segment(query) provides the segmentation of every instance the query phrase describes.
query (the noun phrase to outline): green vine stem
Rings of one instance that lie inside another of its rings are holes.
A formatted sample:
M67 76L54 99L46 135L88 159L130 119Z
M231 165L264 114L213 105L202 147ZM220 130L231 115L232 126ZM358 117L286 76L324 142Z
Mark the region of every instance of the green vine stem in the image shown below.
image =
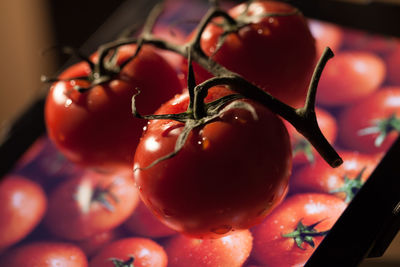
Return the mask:
M337 167L341 165L343 161L321 132L317 122L315 111L315 100L319 79L326 64L334 55L330 48L326 48L316 67L309 86L307 98L304 107L296 109L280 101L234 72L230 71L213 60L204 53L200 46L200 38L207 25L212 22L214 18L221 17L226 20L229 24L235 25L236 21L216 5L213 5L198 25L196 33L193 39L185 45L177 45L156 37L151 34L151 30L160 12L160 7L156 6L156 11L151 13L146 24L144 33L138 38L123 38L103 45L98 49L108 51L129 44L137 44L137 55L143 45L151 45L158 48L171 51L181 55L186 58L190 57L195 62L216 76L198 85L194 89L194 99L193 112L195 118L200 118L205 115L204 108L204 99L207 94L208 89L217 85L223 85L228 86L232 89L245 97L261 103L293 125L314 147L330 166Z

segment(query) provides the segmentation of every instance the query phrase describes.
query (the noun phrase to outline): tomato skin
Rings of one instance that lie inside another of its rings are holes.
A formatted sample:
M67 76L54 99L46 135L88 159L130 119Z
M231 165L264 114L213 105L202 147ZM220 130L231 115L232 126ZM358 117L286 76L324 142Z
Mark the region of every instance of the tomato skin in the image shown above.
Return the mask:
M338 53L328 62L322 74L319 84L317 96L317 102L324 106L341 106L353 103L377 90L384 80L386 73L386 67L384 61L379 57L371 53L366 52L346 51Z
M344 161L342 165L337 168L330 167L322 158L318 158L314 164L310 164L297 171L290 181L290 188L293 193L306 192L315 192L331 194L331 191L338 189L343 187L345 178L354 179L362 172L361 181L365 182L378 164L380 157L366 154L361 154L357 152L347 151L339 151L338 153ZM336 196L344 200L347 196L343 193L332 193Z
M137 88L141 89L141 94L138 98L138 109L145 114L152 113L164 102L169 99L176 93L181 92L181 86L174 69L160 56L148 47L144 47L137 58L125 66L118 77L106 83L96 86L84 93L80 93L73 89L74 85L88 86L87 82L76 80L68 82L61 81L54 84L51 88L45 103L45 119L48 132L51 139L63 153L72 161L82 165L104 169L131 168L134 152L140 137L145 121L133 117L131 110L131 99ZM70 67L60 75L60 79L64 79L89 75L90 71L88 63L82 62ZM135 52L135 45L120 47L118 60L120 64ZM97 62L97 55L93 55L93 60ZM157 80L152 76L157 75Z
M321 56L326 47L329 47L334 53L338 52L343 42L343 30L339 27L337 25L326 22L313 19L308 19L310 30L316 42L317 56L317 60Z
M315 249L305 242L302 245L303 249L299 248L293 238L281 236L293 232L296 228L297 224L301 220L304 225L311 225L320 222L313 228L319 232L329 230L334 224L346 207L345 202L338 198L330 195L324 194L309 193L307 194L297 194L288 198L271 213L263 222L252 229L254 239L253 246L252 257L262 264L268 265L269 267L282 266L303 266L308 259L323 239L323 236L317 236L313 238L315 245Z
M145 237L156 238L170 236L176 234L176 231L173 230L160 222L154 215L145 205L141 200L138 206L134 211L132 215L128 218L124 224L125 229L132 233L136 235Z
M213 24L208 25L201 37L201 47L207 56L211 56L216 61L230 70L239 74L248 80L287 104L298 107L303 105L314 66L316 54L315 41L302 14L298 13L284 16L267 17L260 19L259 15L266 13L293 13L295 8L285 3L276 1L253 1L249 7L249 15L251 15L251 23L235 33L229 34L219 51L215 53L219 38L223 32L221 28ZM246 4L241 4L229 10L229 14L235 18L245 11ZM210 76L205 70L195 65L196 76L199 83Z
M143 238L126 238L115 241L111 243L106 246L101 250L91 259L89 267L113 267L115 266L110 259L112 258L117 259L124 261L128 260L130 256L134 258L133 266L138 267L166 267L168 261L166 253L164 249L158 244L151 239Z
M53 242L37 242L17 247L8 252L0 261L0 266L17 267L51 267L55 266L78 267L88 267L88 262L86 257L80 248L69 243Z
M246 229L260 222L266 215L284 196L291 170L291 153L289 137L282 121L267 109L253 102L247 101L255 110L259 120L255 120L248 110L234 109L225 113L213 122L192 130L181 151L175 157L160 162L148 169L143 169L157 159L174 151L176 140L183 127L183 123L167 120L152 120L142 138L135 155L134 168L134 175L142 200L160 220L175 230L193 237L207 238L220 237L233 230ZM178 96L162 106L156 113L160 114L170 114L185 111L188 103L188 94ZM215 87L210 93L221 94L222 89ZM213 95L209 100L213 100Z
M350 107L343 111L338 120L339 126L339 140L346 148L364 153L373 154L386 152L398 136L398 131L390 131L380 146L376 146L375 142L380 133L364 134L359 132L374 125L377 120L387 119L394 114L398 117L400 116L400 87L385 87L361 100L355 105Z
M139 199L135 185L130 172L122 172L109 175L97 173L92 171L85 171L84 173L61 184L49 194L49 206L47 214L45 218L45 225L53 235L69 240L73 240L77 241L86 239L102 232L108 231L118 226L124 222L134 210L138 203ZM110 204L111 208L107 207L102 201L101 196ZM109 193L101 195L101 191Z
M284 121L289 133L291 141L293 154L293 165L299 165L308 163L313 162L316 158L320 157L319 153L315 149L299 132L288 122ZM337 134L337 125L336 118L323 108L316 107L315 110L318 124L323 134L332 146L336 140ZM303 150L298 148L302 146L306 146ZM307 149L312 149L308 152ZM310 155L307 154L310 153Z
M244 263L249 256L252 248L253 237L249 230L245 230L241 231L238 231L218 239L205 239L205 240L187 237L183 235L178 235L169 240L166 246L166 251L168 255L170 267L202 266L206 267L223 266L239 267Z
M400 86L400 42L399 42L394 50L386 56L385 55L385 59L387 66L387 79L390 84Z
M42 188L36 183L21 176L11 175L2 178L0 182L0 237L0 252L10 246L15 244L27 236L41 221L45 213L47 205L47 198Z

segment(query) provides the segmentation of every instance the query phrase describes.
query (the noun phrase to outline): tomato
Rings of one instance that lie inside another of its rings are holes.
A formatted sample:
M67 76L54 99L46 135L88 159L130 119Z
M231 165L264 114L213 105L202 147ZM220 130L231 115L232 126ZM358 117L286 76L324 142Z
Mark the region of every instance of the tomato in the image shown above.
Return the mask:
M322 74L318 89L317 98L317 102L325 106L341 106L353 103L362 98L377 90L384 80L386 73L386 69L384 61L379 57L371 53L363 52L348 51L346 52L337 53L335 57L328 62Z
M317 159L314 164L308 165L297 171L290 181L290 187L292 192L318 192L322 193L333 194L348 202L352 199L375 168L379 161L379 157L365 154L361 154L357 152L343 151L338 152L344 161L342 165L337 168L332 168L321 158Z
M11 176L11 175L2 178L0 182L0 238L0 252L10 246L18 242L24 238L38 225L45 213L47 204L47 198L42 188L36 183L20 176Z
M397 45L395 50L387 55L385 59L387 66L387 79L389 83L393 85L400 86L400 41Z
M316 46L318 58L320 57L327 46L334 52L338 52L342 44L343 40L343 31L341 28L334 24L318 20L313 19L309 19L309 24L310 30L312 34L316 41Z
M60 150L72 161L82 165L104 169L115 169L120 167L131 168L134 152L145 124L142 120L133 117L131 110L131 98L137 92L135 88L139 88L142 94L138 98L138 108L145 114L154 112L162 103L169 99L176 93L181 91L181 85L173 68L150 48L144 47L137 57L124 67L118 76L109 81L96 86L85 92L81 93L73 88L77 85L82 87L89 86L88 82L77 79L57 82L51 88L45 103L45 117L47 129L50 137ZM60 75L60 79L65 79L90 75L89 65L84 61L70 67ZM120 47L118 54L118 65L123 62L136 51L135 45ZM93 56L93 60L97 62L97 56Z
M55 266L76 267L88 267L88 262L86 257L80 248L72 244L57 242L36 242L14 248L6 254L4 256L0 261L0 266L17 267L51 267Z
M267 265L270 267L281 266L303 266L308 259L323 239L327 231L329 231L346 207L345 202L334 196L323 194L310 193L308 194L298 194L288 198L280 205L259 225L252 229L254 238L252 255L259 263Z
M115 240L122 238L123 234L124 234L123 231L118 228L114 228L114 229L104 232L99 233L92 236L87 239L75 242L76 245L81 248L84 253L89 257L91 257L108 244Z
M177 139L183 128L183 123L170 120L154 120L149 123L135 154L134 166L135 170L134 175L142 200L160 220L175 230L193 237L220 237L234 230L246 229L260 222L284 196L291 170L291 151L288 133L281 120L266 108L250 101L245 101L254 111L237 108L226 111L215 120L191 131L183 147L178 154L171 158L160 162L149 168L145 169L156 160L173 152ZM171 114L184 112L188 105L188 94L183 94L176 97L162 106L156 113L160 114ZM223 87L214 87L209 95L208 102L218 98L228 90Z
M51 193L49 197L49 206L45 221L47 228L56 236L64 238L68 240L84 240L96 234L110 230L122 224L129 216L137 205L139 200L136 187L131 176L131 172L121 172L113 174L102 174L90 171L87 171L82 174L61 184L55 189Z
M125 238L113 242L109 244L100 251L91 259L90 264L91 267L135 266L136 267L166 267L168 261L167 256L163 248L158 244L150 239L144 238ZM132 262L132 265L127 264ZM127 265L122 265L124 263Z
M173 230L160 222L151 212L145 205L143 202L140 202L138 206L124 224L125 228L130 232L136 235L147 237L156 238L169 236L177 233Z
M363 153L377 153L386 152L398 136L400 129L400 87L386 87L370 95L355 105L348 108L339 116L339 139L342 144L349 149L356 150Z
M293 164L297 165L315 161L316 157L320 157L317 151L313 147L291 124L286 121L284 121L286 127L287 127L290 137L292 146L293 158ZM335 117L325 110L321 108L316 108L315 110L318 124L323 134L330 143L330 144L334 144L337 134L337 123Z
M241 4L229 10L231 16L246 22L246 26L242 27L235 33L228 34L223 44L217 52L216 51L223 29L214 23L210 24L205 30L201 38L201 47L205 54L228 69L241 75L246 79L270 93L275 97L288 104L297 107L302 106L306 96L308 87L315 63L316 50L315 41L302 14L293 7L285 3L276 1L252 1L246 13L246 4ZM205 71L195 66L198 83L211 76Z
M253 238L249 230L245 230L241 231L238 231L218 239L205 239L207 240L186 237L182 235L178 235L172 238L166 245L166 251L168 255L170 267L202 266L205 267L224 266L239 267L244 263L249 256L251 251Z

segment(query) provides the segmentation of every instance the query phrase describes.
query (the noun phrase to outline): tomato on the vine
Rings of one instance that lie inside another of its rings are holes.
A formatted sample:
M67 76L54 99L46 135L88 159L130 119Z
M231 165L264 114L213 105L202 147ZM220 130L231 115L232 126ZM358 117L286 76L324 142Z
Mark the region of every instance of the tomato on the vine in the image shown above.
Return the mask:
M62 183L50 193L49 200L49 207L44 221L46 226L53 235L69 240L84 240L96 234L110 230L122 224L129 216L137 205L139 200L136 187L130 171L111 174L103 174L90 171L86 171L82 174Z
M249 230L244 230L242 231L238 231L218 239L207 239L205 240L187 237L183 235L177 235L168 241L165 249L169 259L168 266L173 267L199 266L206 267L223 266L238 267L242 266L249 256L252 249L253 236Z
M399 135L400 129L400 87L385 87L368 96L367 98L361 100L356 104L347 108L339 117L339 137L340 141L346 148L372 154L386 152Z
M0 266L19 267L50 267L57 266L80 267L88 267L88 261L82 250L78 247L69 243L55 242L35 242L16 247L9 251L0 259Z
M143 201L161 221L177 231L193 237L220 237L234 230L246 229L260 222L284 196L291 171L291 149L287 131L282 121L268 109L256 103L246 100L235 100L245 102L250 110L235 107L224 111L211 122L193 129L178 154L151 166L155 161L173 152L178 138L184 129L184 123L171 120L154 120L150 121L136 151L134 163L134 177ZM163 105L156 114L177 114L187 110L189 99L188 94L182 94ZM232 92L223 87L212 87L206 101L211 101Z
M111 267L124 266L147 267L166 267L168 260L166 253L163 247L151 239L134 237L135 238L128 238L120 239L109 244L99 251L90 261L90 267Z
M385 56L385 60L387 65L387 80L391 85L400 86L400 41L397 42L396 48Z
M334 24L327 22L313 19L309 19L309 24L310 30L312 34L316 41L317 55L320 56L327 46L334 52L339 51L343 41L343 30L338 26Z
M201 37L201 47L205 54L228 69L241 75L248 80L287 104L298 107L302 105L306 97L308 86L315 63L316 52L315 41L303 16L298 10L289 4L277 1L251 1L250 6L246 3L238 5L229 10L229 14L239 22L235 31L229 32L220 47L221 37L228 25L220 26L221 20L216 21L207 26ZM210 77L210 73L195 65L198 83Z
M307 165L297 171L290 181L290 189L292 193L307 192L316 192L332 194L348 202L352 199L359 190L370 175L377 165L380 157L365 154L361 154L357 152L341 151L339 153L344 161L342 165L337 168L330 167L322 158L318 158L313 164Z
M98 84L84 92L77 91L76 86L86 88L92 85L88 82L78 77L88 77L93 74L87 62L80 62L65 70L59 77L60 81L53 84L48 95L45 106L45 117L47 129L50 137L60 150L64 154L71 160L82 165L104 169L114 169L120 167L131 168L134 152L141 135L145 122L134 117L131 112L131 99L138 87L141 92L139 107L146 113L152 113L163 103L181 91L181 86L174 69L160 56L149 47L143 47L137 57L123 67L119 73L102 83ZM126 45L118 49L116 68L122 64L136 52L136 45ZM107 66L104 62L98 62L98 55L96 54L91 57L95 64ZM113 59L106 58L110 65ZM63 79L72 79L64 82ZM108 78L105 74L104 78Z
M288 198L280 205L260 224L252 229L254 239L252 255L258 262L272 267L285 266L303 266L327 233L331 228L347 206L344 201L334 196L326 194L306 193L308 194L298 194Z
M3 177L0 183L0 252L5 249L15 244L27 236L41 221L45 213L47 206L47 198L44 191L40 185L30 180L20 176L14 175Z

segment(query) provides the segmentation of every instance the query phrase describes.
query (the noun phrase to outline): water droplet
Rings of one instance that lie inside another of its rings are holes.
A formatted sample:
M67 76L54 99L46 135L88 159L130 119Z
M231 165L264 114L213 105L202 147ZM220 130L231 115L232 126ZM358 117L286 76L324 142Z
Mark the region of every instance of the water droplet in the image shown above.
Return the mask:
M67 99L64 105L66 107L64 108L68 108L72 103L72 100L71 99Z
M210 147L210 141L205 137L203 137L202 140L202 149L205 150Z
M168 209L163 209L163 213L165 217L171 217L175 215L176 214L172 211Z
M222 225L222 226L215 228L211 229L212 232L220 235L225 234L232 230L232 226L228 225Z

